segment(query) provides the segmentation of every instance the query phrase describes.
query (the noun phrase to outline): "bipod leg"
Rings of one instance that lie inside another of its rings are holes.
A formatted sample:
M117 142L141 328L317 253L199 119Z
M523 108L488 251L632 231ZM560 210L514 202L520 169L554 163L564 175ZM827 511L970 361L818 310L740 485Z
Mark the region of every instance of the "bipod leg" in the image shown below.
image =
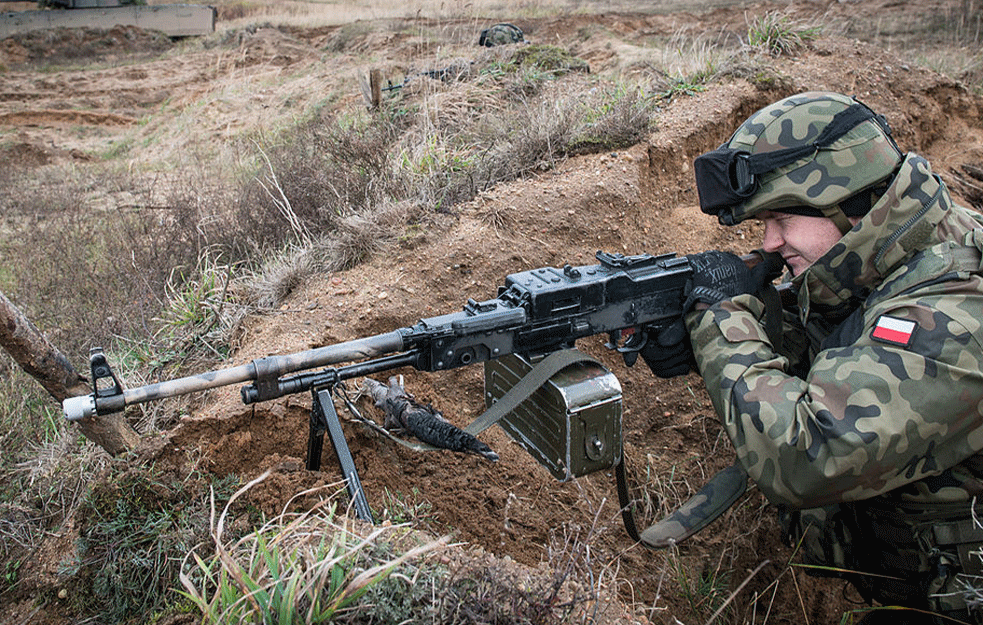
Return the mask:
M312 408L310 412L308 445L306 467L310 471L315 471L320 470L324 434L327 430L327 423L315 391L313 395Z
M341 426L334 404L330 388L312 391L312 406L309 437L307 465L308 470L317 470L320 465L320 458L323 445L323 435L327 432L335 452L346 483L347 490L357 515L362 520L374 524L374 520Z

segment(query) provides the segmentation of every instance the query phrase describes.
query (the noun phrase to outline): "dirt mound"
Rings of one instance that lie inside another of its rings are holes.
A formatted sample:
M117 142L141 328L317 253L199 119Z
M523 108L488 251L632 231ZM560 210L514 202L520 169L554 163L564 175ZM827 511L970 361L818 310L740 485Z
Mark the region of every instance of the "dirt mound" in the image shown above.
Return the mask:
M174 41L162 33L146 30L133 26L116 26L108 29L96 28L60 28L19 33L0 40L0 66L20 69L27 66L39 67L47 64L84 63L94 62L111 63L125 59L130 62L143 56L155 55L174 47Z
M720 144L739 122L766 103L802 90L834 90L854 94L889 118L901 146L924 154L964 200L982 209L972 173L983 166L983 101L953 79L910 67L880 47L831 36L792 57L775 58L768 72L733 80L666 102L649 141L620 152L569 159L554 170L490 190L425 231L351 271L318 277L293 293L276 314L251 320L233 364L395 330L426 316L458 310L467 298L490 299L507 274L534 267L591 264L595 250L626 253L689 252L719 248L742 253L756 246L760 234L754 224L725 229L698 212L690 164L695 156ZM652 554L632 542L622 528L612 474L605 472L560 484L497 428L481 436L502 458L495 464L474 456L408 450L351 421L343 427L372 508L380 511L397 499L413 510L420 526L530 567L548 563L557 546L574 533L588 541L603 582L618 592L637 621L671 622L690 614L690 598L665 571L695 572L697 578L726 569L746 574L769 561L742 592L742 607L781 576L771 614L777 622L798 621L805 609L811 622L834 623L850 606L842 601L839 583L816 582L783 567L792 552L779 542L773 509L753 490L708 531L673 551ZM137 138L162 133L163 123L151 113L166 102L194 110L194 128L174 129L173 144L159 150L179 152L190 138L219 141L245 128L261 129L272 116L290 114L335 89L346 93L335 101L340 107L360 100L350 74L320 63L318 50L380 48L375 63L396 76L421 63L422 43L409 19L398 29L258 29L235 34L234 42L122 68L38 75L21 70L0 75L0 127L16 128L18 140L3 155L29 166L76 158L133 130L123 122L143 119ZM646 522L665 515L734 458L697 376L667 381L654 378L644 366L629 368L596 337L578 346L613 370L623 385L625 453L632 483L647 496ZM199 449L211 471L251 476L273 468L276 485L252 496L258 509L277 513L295 491L340 479L331 452L326 452L321 473L302 471L310 406L306 394L244 408L235 388L213 392L202 407L155 443L155 457L180 465L189 450ZM707 23L735 35L746 26L745 9L724 8L709 14L571 16L521 22L528 38L564 42L596 72L646 72L640 49L649 40L704 30ZM461 426L483 411L482 375L479 366L437 374L405 372L407 390ZM63 134L57 111L78 98L90 108L90 117L71 120L100 130L80 137ZM47 47L20 39L2 43L7 58L40 59ZM820 4L833 12L886 10L892 3L804 3L799 9L814 13ZM441 26L465 39L474 26L449 20Z

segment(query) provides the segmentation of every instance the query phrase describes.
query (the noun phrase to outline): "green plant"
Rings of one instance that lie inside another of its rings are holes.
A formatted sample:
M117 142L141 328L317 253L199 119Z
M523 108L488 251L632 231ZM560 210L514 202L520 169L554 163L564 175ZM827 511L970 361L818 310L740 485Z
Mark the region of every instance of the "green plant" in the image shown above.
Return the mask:
M589 67L586 61L576 57L567 50L558 46L550 45L535 44L518 48L515 53L513 61L517 68L535 73L541 72L547 76L553 78L572 72L589 72Z
M684 564L682 559L674 554L671 562L681 594L688 604L694 616L705 618L713 613L724 604L730 594L731 571L718 568L712 568L706 563L697 570L691 569Z
M819 36L822 30L821 26L805 26L800 22L789 17L776 12L769 12L759 17L754 17L748 27L748 42L750 46L762 49L775 56L787 55L792 54L801 47Z
M344 517L335 515L336 503L331 497L301 513L285 513L273 519L243 538L231 541L224 536L229 507L235 499L268 477L268 471L246 485L231 497L217 520L213 508L211 534L214 553L206 559L193 550L188 556L190 560L180 577L184 595L200 610L206 623L255 623L260 624L329 623L343 615L344 611L406 563L446 544L443 539L414 547L399 555L378 548L398 526L376 527L366 536L358 536L350 530Z
M8 560L4 565L4 569L2 578L4 588L7 589L14 587L18 580L19 571L24 561L17 559L13 560Z
M383 518L397 524L406 524L417 525L421 523L425 524L430 521L432 510L432 504L421 497L419 490L414 487L411 494L395 493L386 488L383 494L384 501L383 506Z
M654 127L655 101L644 94L641 88L620 83L611 88L599 89L592 91L593 97L585 98L578 113L580 119L576 136L571 141L567 151L571 154L592 153L627 148L643 140Z
M705 86L694 80L681 77L669 80L668 87L656 94L657 98L664 101L670 101L681 95L690 96L706 90Z
M233 300L230 289L235 273L235 265L224 261L221 251L207 247L201 254L194 269L184 276L176 267L165 286L167 304L160 317L161 327L158 333L158 341L179 352L204 347L220 360L226 358L231 334L237 326L243 311Z
M167 477L153 468L127 467L125 461L119 461L110 468L108 479L97 482L82 501L79 512L79 536L76 552L63 562L62 575L72 601L84 613L95 614L114 623L152 613L166 604L177 581L182 557L205 537L202 530L208 512L207 493L222 501L227 500L236 481L234 476L209 481L203 475L195 474L182 481Z

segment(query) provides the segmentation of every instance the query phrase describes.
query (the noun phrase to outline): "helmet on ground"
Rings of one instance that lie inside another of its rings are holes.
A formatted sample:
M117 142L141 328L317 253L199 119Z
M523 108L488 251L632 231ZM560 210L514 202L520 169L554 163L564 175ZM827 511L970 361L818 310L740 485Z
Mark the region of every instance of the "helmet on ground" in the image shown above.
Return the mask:
M860 217L871 208L871 191L890 179L903 156L892 137L886 120L855 99L835 93L809 92L785 98L760 110L745 121L722 147L696 158L694 165L702 212L717 216L722 224L733 225L768 210L834 218L843 233L850 228L846 216Z

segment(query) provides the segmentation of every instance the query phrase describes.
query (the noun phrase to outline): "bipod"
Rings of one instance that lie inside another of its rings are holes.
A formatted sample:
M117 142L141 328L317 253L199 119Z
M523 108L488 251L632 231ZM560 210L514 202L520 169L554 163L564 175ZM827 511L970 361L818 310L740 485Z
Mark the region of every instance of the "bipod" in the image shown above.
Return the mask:
M307 459L307 470L320 470L323 441L325 432L329 436L343 475L348 493L357 516L364 521L375 524L363 489L336 410L333 401L334 384L330 386L312 389L312 406L310 420Z

